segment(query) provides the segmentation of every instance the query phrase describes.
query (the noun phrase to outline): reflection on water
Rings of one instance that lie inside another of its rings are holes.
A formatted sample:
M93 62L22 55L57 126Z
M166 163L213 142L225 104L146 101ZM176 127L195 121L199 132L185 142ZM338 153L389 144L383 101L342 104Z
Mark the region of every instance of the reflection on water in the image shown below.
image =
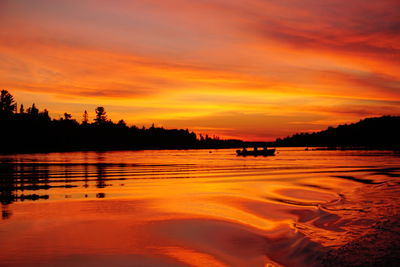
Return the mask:
M0 197L2 212L0 224L0 266L72 266L267 266L308 266L319 265L318 258L328 249L341 246L368 232L372 224L381 218L398 212L400 164L398 156L386 151L308 151L286 148L273 157L236 157L233 150L212 150L112 152L97 153L93 152L39 154L0 156Z

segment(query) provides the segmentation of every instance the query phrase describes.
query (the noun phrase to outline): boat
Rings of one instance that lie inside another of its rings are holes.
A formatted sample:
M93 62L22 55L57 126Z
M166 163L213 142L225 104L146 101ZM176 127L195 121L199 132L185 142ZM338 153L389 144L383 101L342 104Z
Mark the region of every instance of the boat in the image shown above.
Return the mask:
M276 149L263 149L261 150L250 150L252 151L244 150L236 150L237 156L270 156L275 155Z

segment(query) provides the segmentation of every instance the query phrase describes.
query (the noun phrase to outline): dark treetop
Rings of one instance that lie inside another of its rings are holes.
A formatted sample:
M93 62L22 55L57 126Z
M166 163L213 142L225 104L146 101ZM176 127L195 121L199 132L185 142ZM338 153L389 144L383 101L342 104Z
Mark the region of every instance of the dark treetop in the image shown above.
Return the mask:
M149 128L132 126L128 127L122 119L116 124L108 119L104 107L99 106L95 110L95 120L89 123L87 111L83 111L82 122L73 119L71 114L65 113L63 118L57 119L50 118L47 110L40 111L34 104L26 109L21 105L18 109L13 97L8 91L1 90L0 113L0 153L40 152L63 151L100 150L125 150L148 149L177 149L200 148L230 148L242 146L243 142L239 140L221 140L217 137L199 136L189 130L157 128L153 126Z

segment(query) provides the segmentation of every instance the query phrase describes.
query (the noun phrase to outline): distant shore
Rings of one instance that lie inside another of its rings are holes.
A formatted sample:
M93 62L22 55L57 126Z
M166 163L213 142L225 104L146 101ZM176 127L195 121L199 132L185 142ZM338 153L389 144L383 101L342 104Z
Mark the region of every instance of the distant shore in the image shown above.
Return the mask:
M153 124L147 128L143 126L129 125L122 119L115 123L108 118L104 107L98 106L95 110L95 118L89 122L87 110L83 111L81 122L65 111L64 117L56 118L51 118L47 109L39 110L34 103L30 107L26 108L22 105L18 108L13 96L6 90L1 90L0 98L0 138L1 142L0 153L37 153L87 151L141 150L190 149L212 149L250 147L305 147L326 150L391 150L400 151L400 139L397 135L400 131L400 116L386 116L363 119L356 123L341 125L317 132L309 133L298 133L282 139L278 138L273 142L248 142L237 139L221 139L217 136L212 136L194 133L188 129L169 129L158 127Z
M336 127L329 127L325 130L310 133L308 132L297 133L291 136L283 138L278 138L275 143L276 146L293 146L312 147L345 148L356 148L381 149L400 150L400 139L398 135L400 131L400 116L388 116L374 117L363 119L356 123L340 125Z
M243 141L236 139L221 139L217 136L212 136L194 133L188 129L167 129L163 127L158 127L153 124L149 127L132 125L127 125L123 119L115 122L108 118L104 107L98 106L95 110L95 116L93 121L89 121L89 113L85 110L82 114L81 122L66 111L62 118L51 118L47 109L41 110L33 103L30 107L26 108L22 105L18 108L13 96L6 90L1 90L0 113L0 138L1 142L0 153L37 153L83 151L141 150L156 149L188 149L235 148L243 145Z

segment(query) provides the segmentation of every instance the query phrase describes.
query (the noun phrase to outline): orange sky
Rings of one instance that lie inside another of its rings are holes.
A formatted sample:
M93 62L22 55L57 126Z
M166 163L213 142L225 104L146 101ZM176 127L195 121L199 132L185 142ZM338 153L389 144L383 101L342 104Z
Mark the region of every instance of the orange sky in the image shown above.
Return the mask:
M226 137L236 137L246 140L270 140L300 131L319 130L338 123L353 122L365 117L388 114L400 115L400 2L396 0L364 1L323 0L143 0L139 1L119 0L0 0L0 88L9 90L21 104L30 105L33 101L40 109L47 108L53 117L58 117L65 112L71 113L79 121L85 108L93 118L95 106L103 105L113 121L123 118L130 124L149 126L153 124L169 128L188 128L193 131Z

